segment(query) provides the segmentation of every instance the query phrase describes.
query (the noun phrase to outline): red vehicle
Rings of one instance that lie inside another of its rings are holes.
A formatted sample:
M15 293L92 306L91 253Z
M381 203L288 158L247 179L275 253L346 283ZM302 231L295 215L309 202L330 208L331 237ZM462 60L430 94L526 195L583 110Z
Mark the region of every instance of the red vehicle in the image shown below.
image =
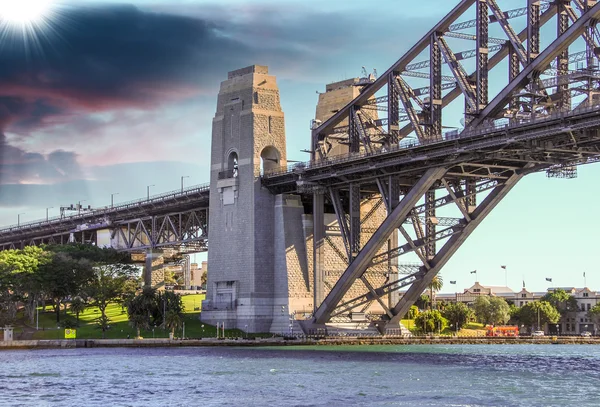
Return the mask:
M519 336L519 328L516 326L488 326L487 329L486 336L503 336L514 337Z

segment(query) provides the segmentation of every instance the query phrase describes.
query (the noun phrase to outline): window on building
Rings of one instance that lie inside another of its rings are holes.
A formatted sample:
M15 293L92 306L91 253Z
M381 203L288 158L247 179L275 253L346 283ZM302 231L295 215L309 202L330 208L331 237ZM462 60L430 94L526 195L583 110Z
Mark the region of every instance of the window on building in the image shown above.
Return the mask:
M580 322L584 322L582 317L581 319L580 317Z
M524 301L520 301L519 307L520 305L522 307L524 305L523 302Z
M522 293L521 296L521 298L526 298L527 297L526 293Z
M591 307L591 304L589 303L587 303L586 307L587 311L590 311Z
M570 324L568 323L566 323L565 331L566 329L566 331L570 331Z
M476 293L480 293L481 290L477 288L478 289L473 289L473 292Z
M585 292L583 293L583 297L589 297L589 293Z

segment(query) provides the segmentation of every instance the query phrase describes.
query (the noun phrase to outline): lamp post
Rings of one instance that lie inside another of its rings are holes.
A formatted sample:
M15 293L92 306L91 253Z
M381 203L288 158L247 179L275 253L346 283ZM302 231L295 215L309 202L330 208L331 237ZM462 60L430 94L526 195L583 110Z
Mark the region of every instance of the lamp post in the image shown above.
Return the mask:
M184 186L184 178L189 178L189 176L181 176L181 191L183 194Z
M156 185L148 185L147 188L147 200L149 200L149 195L150 197L149 190L150 192L150 187L154 187Z
M22 213L18 214L18 221L17 226L20 226L20 216L25 214L26 213Z
M118 195L120 193L111 193L111 210L114 206L114 195Z
M53 209L55 207L48 207L50 208L46 208L46 222L50 221L49 220L49 218L48 213L49 209Z

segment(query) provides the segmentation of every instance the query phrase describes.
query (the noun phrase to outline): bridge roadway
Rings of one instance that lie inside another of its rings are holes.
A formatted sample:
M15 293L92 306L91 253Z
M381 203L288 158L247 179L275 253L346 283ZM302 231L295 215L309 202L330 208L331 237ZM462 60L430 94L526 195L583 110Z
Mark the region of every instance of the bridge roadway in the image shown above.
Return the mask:
M526 122L479 127L462 134L456 139L420 144L416 140L407 139L388 151L373 154L359 153L330 157L321 161L301 163L279 169L263 175L262 183L274 193L302 193L307 200L316 189L359 182L364 189L383 177L396 176L409 187L429 168L442 165L449 169L445 179L472 177L479 179L506 179L516 172L530 172L543 171L554 166L577 165L600 161L600 136L597 130L600 125L599 106L595 105L566 112L558 112ZM112 229L112 239L117 238L119 250L135 251L170 246L188 246L183 251L207 251L209 188L207 184L152 196L148 199L136 200L114 206L84 211L76 215L53 218L0 228L0 250L44 243L89 242L97 243L97 230Z
M110 207L98 208L83 211L75 215L58 217L14 225L0 229L0 250L23 247L29 245L55 243L60 244L69 242L90 243L98 244L98 231L107 230L111 232L111 238L119 242L118 249L129 251L142 251L146 249L176 245L183 246L184 251L206 251L208 217L209 185L205 184L151 196L147 199L135 200Z
M416 139L405 139L395 148L374 154L358 153L330 157L320 161L296 164L263 175L263 184L274 192L290 192L306 190L321 186L338 186L353 183L365 184L390 175L411 179L405 186L412 186L414 178L423 174L426 169L442 165L449 168L446 180L455 175L460 179L470 176L475 178L506 179L514 172L523 171L527 164L532 163L527 172L544 171L553 166L579 165L596 162L600 159L600 137L598 133L600 105L593 105L571 111L556 112L548 116L541 116L532 120L510 123L482 126L464 132L454 139L421 144Z

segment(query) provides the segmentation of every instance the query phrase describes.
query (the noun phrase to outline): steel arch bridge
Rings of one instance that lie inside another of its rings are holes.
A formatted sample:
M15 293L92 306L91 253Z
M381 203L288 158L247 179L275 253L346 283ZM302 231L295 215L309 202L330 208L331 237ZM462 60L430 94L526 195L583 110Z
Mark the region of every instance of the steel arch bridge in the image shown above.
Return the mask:
M273 193L298 193L315 218L313 259L315 311L302 327L308 332L334 320L349 320L350 314L378 302L384 312L371 318L381 332L398 327L400 319L457 250L482 221L524 176L544 170L551 177L574 178L577 166L600 161L600 73L598 61L600 34L595 25L600 17L600 4L590 0L522 1L522 9L503 10L501 0L462 0L399 60L377 78L367 78L356 85L362 90L359 96L322 123L315 122L312 134L312 161L264 173L261 183ZM208 188L192 192L150 202L137 202L130 208L109 208L89 218L90 223L107 219L119 223L115 233L122 233L125 251L194 242L205 246L208 232ZM80 219L32 224L0 231L0 248L37 243L72 234ZM323 246L327 237L323 220L325 206L334 210L343 244L336 250L346 269L331 287L324 283ZM388 215L374 231L362 227L361 204L366 200L380 200ZM391 262L406 255L417 257L419 264L402 269ZM378 270L388 266L385 282L371 280L368 270ZM448 131L458 115L464 118L464 129ZM390 295L402 289L408 290L398 299ZM335 155L341 145L348 153ZM359 285L363 294L351 295Z
M570 178L576 176L576 166L600 160L600 96L600 73L598 65L600 34L596 27L600 12L600 4L591 0L557 1L522 0L523 8L504 11L496 0L462 0L420 40L380 77L362 82L361 94L322 123L314 123L312 135L312 162L265 174L264 184L276 192L299 191L312 194L315 229L314 277L316 287L322 282L321 241L325 233L316 227L325 202L334 208L343 237L347 268L331 289L314 303L320 304L310 320L304 322L304 330L320 328L333 319L347 317L354 311L377 301L385 312L372 320L381 332L397 326L400 320L444 265L479 224L525 175L545 170L550 177ZM377 265L409 253L417 255L421 267L378 285L369 281L367 271ZM387 217L366 243L361 245L360 203L367 196L380 198L387 209ZM464 130L444 131L447 122L459 113L464 119ZM405 242L380 252L396 230ZM384 297L402 288L408 289L397 302L385 304ZM350 288L362 283L364 294L349 299ZM452 215L456 221L443 227L439 220L440 213ZM333 156L339 145L347 147L348 154Z

